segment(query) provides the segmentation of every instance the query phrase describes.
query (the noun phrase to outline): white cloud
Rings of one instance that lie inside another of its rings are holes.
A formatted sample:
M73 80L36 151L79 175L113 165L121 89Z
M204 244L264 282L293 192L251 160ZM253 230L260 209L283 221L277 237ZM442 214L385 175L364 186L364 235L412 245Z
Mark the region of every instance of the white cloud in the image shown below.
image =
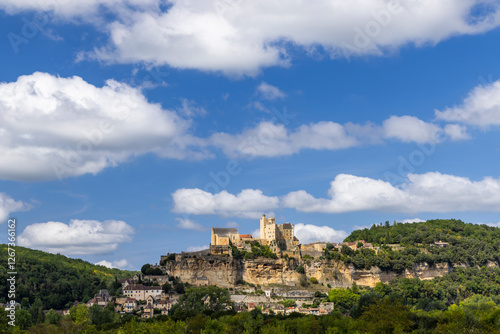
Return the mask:
M81 77L61 78L45 73L36 72L31 75L21 76L16 82L0 83L0 148L2 155L0 162L0 179L19 180L40 180L62 178L90 173L95 174L107 167L115 166L135 156L149 152L154 152L162 157L178 158L197 157L197 153L190 155L189 146L201 146L197 139L185 134L190 124L170 111L162 109L159 104L149 103L140 90L109 79L103 87L97 87L84 81Z
M261 190L245 189L236 195L231 194L226 191L222 191L216 194L209 193L200 189L178 189L172 195L174 203L174 212L200 215L204 214L211 215L218 215L227 217L232 216L250 218L259 218L263 212L276 208L279 204L279 197L271 197L263 195Z
M246 130L239 134L235 134L217 133L211 136L210 141L212 145L220 148L229 156L254 156L271 157L289 155L297 153L304 149L329 150L341 149L356 146L358 143L354 137L348 135L342 125L332 122L324 122L312 123L308 125L303 125L293 131L289 131L281 124L276 124L269 122L262 122L254 128Z
M207 111L203 107L199 107L195 101L186 99L187 98L181 98L181 107L177 109L179 113L188 117L196 116L197 115L206 115Z
M348 235L345 231L341 230L336 230L328 226L318 226L316 225L299 223L294 225L294 231L296 236L299 240L301 244L305 244L319 241L334 242L342 242Z
M428 143L437 143L446 139L454 140L462 140L470 138L464 126L455 124L448 124L443 128L436 124L423 121L413 116L392 116L384 121L382 126L369 122L363 125L349 122L344 125L329 121L324 121L302 125L294 130L288 129L282 124L277 124L270 122L262 122L253 127L236 134L220 133L213 134L209 139L210 145L222 149L224 153L230 157L246 156L263 157L275 157L296 154L305 149L322 150L336 150L349 148L361 145L376 145L384 142L384 139L395 139L403 142Z
M272 100L280 98L283 98L287 95L277 87L269 84L265 82L263 82L257 87L257 91L262 98L268 100Z
M408 223L415 223L426 222L426 220L423 220L419 218L413 218L411 219L405 219L401 221L401 222L405 224Z
M68 224L51 221L44 223L37 223L27 226L19 236L18 241L20 245L27 247L44 250L51 253L74 254L99 254L108 253L117 249L119 244L131 241L134 230L131 226L122 221L108 220L101 222L93 220L78 220L74 219Z
M392 116L383 122L384 134L386 138L395 138L405 142L427 143L438 142L439 140L439 136L442 130L439 126L434 124L425 122L413 116Z
M159 1L155 0L83 0L79 1L63 0L2 0L0 3L0 8L10 14L15 14L24 11L39 11L52 12L62 18L69 19L76 17L93 20L105 11L101 10L105 7L107 11L122 11L128 6L133 6L138 10L148 8L154 9Z
M447 136L453 141L463 140L470 139L471 137L467 132L467 128L464 126L457 124L446 124L444 128L444 131Z
M32 207L29 204L21 201L17 201L13 199L5 193L0 193L0 224L6 222L11 212L25 211L30 209Z
M186 218L176 218L176 221L178 221L177 227L182 229L186 229L190 230L199 231L205 230L205 228L200 224L190 219Z
M389 212L441 212L464 211L487 211L496 212L500 211L500 180L487 177L480 181L472 181L468 178L432 172L424 174L408 174L408 182L395 187L386 181L344 174L339 174L331 184L329 191L329 198L316 198L302 190L292 192L283 197L281 206L290 207L305 212L316 212L335 213L357 211L375 210Z
M319 46L334 58L367 55L384 55L409 44L418 46L435 44L453 36L476 34L493 29L499 25L500 18L498 2L488 1L488 8L481 11L476 10L485 1L479 0L468 0L460 1L448 0L396 1L390 2L383 0L335 1L323 0L312 2L304 0L290 2L267 0L244 1L236 0L172 0L170 9L163 11L150 9L128 12L106 28L110 33L109 46L94 51L94 56L110 62L133 63L167 64L174 68L219 71L232 75L255 75L262 67L290 65L291 59L289 49L298 48L312 54ZM28 0L18 1L27 5ZM10 0L11 7L16 5Z
M209 245L206 245L202 246L190 246L187 248L187 252L196 252L204 250L209 249Z
M490 223L486 224L486 225L494 227L500 227L500 222L496 222L498 223Z
M500 80L487 85L482 85L474 88L464 100L462 105L446 109L442 111L436 110L436 118L451 122L456 122L483 127L487 127L493 125L500 125Z
M112 269L115 268L119 268L121 269L128 268L130 265L126 259L121 259L123 260L119 260L111 262L110 261L102 260L94 264L99 265Z
M232 222L227 222L226 225L226 227L231 228L235 228L239 227L239 224L235 222L231 221Z

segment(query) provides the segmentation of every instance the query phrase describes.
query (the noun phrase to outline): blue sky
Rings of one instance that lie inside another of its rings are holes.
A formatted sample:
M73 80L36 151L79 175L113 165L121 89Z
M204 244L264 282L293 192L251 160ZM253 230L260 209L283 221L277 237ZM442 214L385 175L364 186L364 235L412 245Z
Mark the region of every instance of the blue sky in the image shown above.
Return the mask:
M129 269L156 262L161 254L197 249L208 246L211 226L230 226L255 235L260 214L275 215L278 222L293 222L301 242L340 241L356 228L379 222L455 218L468 222L500 225L499 127L500 123L500 28L500 3L496 1L412 1L361 0L352 2L263 1L225 0L202 1L120 0L52 1L0 0L2 64L0 91L0 216L3 226L8 216L18 218L18 244Z

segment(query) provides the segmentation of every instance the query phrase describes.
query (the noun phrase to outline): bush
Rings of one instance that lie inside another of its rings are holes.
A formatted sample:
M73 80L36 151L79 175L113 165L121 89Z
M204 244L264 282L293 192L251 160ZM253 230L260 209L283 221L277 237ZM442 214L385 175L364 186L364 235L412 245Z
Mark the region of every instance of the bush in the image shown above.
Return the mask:
M298 266L297 266L295 270L299 273L304 274L305 272L304 267L300 265Z
M311 277L310 280L311 283L314 284L318 284L318 281L315 277Z

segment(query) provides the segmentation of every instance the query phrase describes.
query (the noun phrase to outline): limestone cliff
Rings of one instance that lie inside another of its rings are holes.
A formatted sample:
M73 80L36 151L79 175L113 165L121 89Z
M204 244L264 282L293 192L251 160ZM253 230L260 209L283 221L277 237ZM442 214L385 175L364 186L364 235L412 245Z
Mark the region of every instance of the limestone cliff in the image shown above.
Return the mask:
M325 285L329 284L333 287L350 287L354 281L357 285L374 287L378 282L387 282L397 277L432 279L448 273L455 268L445 263L440 263L430 266L425 263L418 264L400 274L382 271L377 267L373 267L368 270L356 270L353 265L346 266L343 262L330 260L316 260L300 261L293 259L276 259L261 258L250 260L236 260L229 256L182 256L178 255L175 260L165 263L165 270L170 275L178 277L184 282L195 284L198 277L208 277L209 284L227 288L234 287L240 279L250 283L263 286L271 284L276 284L293 286L298 285L302 275L295 270L298 265L304 266L306 279L313 277ZM498 266L495 262L490 266Z

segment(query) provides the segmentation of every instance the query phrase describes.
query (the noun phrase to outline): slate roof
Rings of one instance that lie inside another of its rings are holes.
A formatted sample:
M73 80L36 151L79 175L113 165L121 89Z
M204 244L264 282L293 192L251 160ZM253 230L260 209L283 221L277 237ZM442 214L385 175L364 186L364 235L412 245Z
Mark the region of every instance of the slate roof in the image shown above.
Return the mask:
M239 235L238 229L236 228L213 228L213 233L219 235L217 236L223 237L227 236L229 234L237 234Z

